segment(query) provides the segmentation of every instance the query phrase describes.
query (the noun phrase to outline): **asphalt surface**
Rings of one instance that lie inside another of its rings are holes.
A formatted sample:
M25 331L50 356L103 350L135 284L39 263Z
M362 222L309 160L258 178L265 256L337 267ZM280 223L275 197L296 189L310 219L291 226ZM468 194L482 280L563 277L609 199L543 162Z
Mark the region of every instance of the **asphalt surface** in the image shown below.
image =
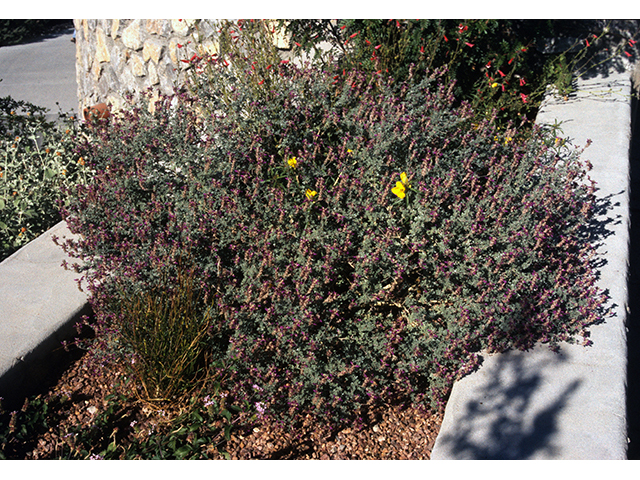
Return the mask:
M50 118L56 118L59 111L67 112L78 111L76 71L75 43L71 42L73 35L72 27L17 45L5 46L0 47L0 97L10 96L16 100L23 100L48 109Z

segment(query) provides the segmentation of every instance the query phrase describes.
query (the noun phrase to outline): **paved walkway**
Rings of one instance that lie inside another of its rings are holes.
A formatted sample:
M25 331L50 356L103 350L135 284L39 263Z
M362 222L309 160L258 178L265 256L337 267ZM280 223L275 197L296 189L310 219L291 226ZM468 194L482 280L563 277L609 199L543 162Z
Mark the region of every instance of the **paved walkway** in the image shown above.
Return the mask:
M0 263L0 393L5 405L51 375L51 368L61 354L61 340L71 338L75 332L73 325L88 311L86 294L79 291L74 280L80 275L71 271L66 271L60 266L65 259L73 263L52 241L51 236L70 237L65 222L60 223ZM10 96L17 100L24 100L50 109L49 119L56 119L58 111L56 100L64 112L77 111L77 89L75 69L75 44L70 41L73 33L72 28L58 35L19 45L0 47L0 97Z
M609 292L613 314L606 322L591 329L593 346L563 345L559 354L552 353L546 346L527 352L514 351L487 357L479 370L456 383L447 406L442 427L433 450L432 459L627 459L626 385L627 367L626 323L628 310L627 275L630 212L629 151L631 127L631 84L629 72L617 72L612 70L578 81L578 94L566 101L546 101L536 119L541 124L562 121L563 136L573 139L574 144L584 146L588 138L594 142L582 155L595 166L590 174L598 185L597 198L602 211L596 219L601 244L598 250L599 259L605 262L600 269L599 286Z

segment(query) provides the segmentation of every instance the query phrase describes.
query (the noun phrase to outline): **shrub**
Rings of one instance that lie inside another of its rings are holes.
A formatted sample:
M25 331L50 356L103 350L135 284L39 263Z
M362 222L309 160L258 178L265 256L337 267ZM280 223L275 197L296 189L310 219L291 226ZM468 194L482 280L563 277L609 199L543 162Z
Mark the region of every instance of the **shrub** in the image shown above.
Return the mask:
M0 46L11 45L18 44L29 40L34 37L52 33L61 28L68 28L73 26L72 20L54 19L56 20L34 19L0 19Z
M47 122L44 116L46 109L23 101L17 101L9 97L0 98L0 261L23 245L34 239L61 220L58 203L66 201L61 189L85 180L87 172L83 166L84 160L73 153L74 140L77 133L72 117L62 112L58 122Z
M618 43L617 33L597 22L584 22L580 29L567 20L539 20L445 19L399 20L395 19L325 20L292 19L279 22L290 36L292 48L310 53L324 63L330 62L328 55L334 55L341 68L351 69L358 68L391 76L397 81L407 81L418 73L447 67L446 81L457 81L453 92L457 102L469 100L477 116L486 117L497 115L498 122L519 121L524 114L533 123L539 105L551 84L560 95L568 95L572 90L572 80L606 58L625 55L630 58L635 53L634 40L630 39L628 44L612 45L610 39ZM570 30L572 35L582 35L562 53L545 53L542 47L546 39L563 37ZM327 54L316 47L321 41L333 47ZM608 50L606 55L598 55L598 50Z
M116 282L126 278L132 291L148 292L180 272L180 258L191 258L202 299L209 306L216 339L215 371L238 400L255 402L266 415L292 422L309 413L336 422L351 420L365 406L395 399L439 406L454 380L475 368L479 352L531 347L540 340L553 346L582 334L598 318L600 301L589 259L591 248L581 234L593 207L593 189L577 152L540 127L522 136L515 125L499 131L493 116L478 122L467 102L454 107L453 85L440 84L436 73L424 75L422 80L408 85L358 71L334 72L280 63L256 75L250 55L211 59L205 68L209 79L198 90L210 113L196 113L198 101L184 94L158 102L154 115L140 108L113 119L113 124L99 131L98 142L87 142L80 151L97 173L90 185L80 185L65 214L71 229L84 237L66 247L87 260L85 277L94 295L94 308L106 324L119 300ZM245 88L248 80L267 89Z

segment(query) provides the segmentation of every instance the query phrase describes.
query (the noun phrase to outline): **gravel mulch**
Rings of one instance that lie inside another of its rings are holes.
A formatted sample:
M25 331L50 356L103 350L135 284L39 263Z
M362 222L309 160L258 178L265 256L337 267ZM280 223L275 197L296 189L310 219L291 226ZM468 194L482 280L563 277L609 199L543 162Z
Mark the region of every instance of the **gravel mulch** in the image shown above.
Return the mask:
M332 434L321 428L311 420L297 432L286 431L281 427L264 423L247 432L232 431L231 439L224 448L232 459L428 459L442 420L442 413L424 412L416 408L404 408L397 406L390 406L370 414L366 426L346 428ZM125 374L121 371L103 371L92 368L85 356L71 364L55 385L42 397L59 400L51 403L56 411L49 413L59 422L40 435L25 454L26 459L40 459L59 458L63 445L71 442L67 433L73 425L91 426L100 411L107 407L106 396L114 391L114 387ZM127 423L133 418L142 427L161 421L142 407L124 417Z

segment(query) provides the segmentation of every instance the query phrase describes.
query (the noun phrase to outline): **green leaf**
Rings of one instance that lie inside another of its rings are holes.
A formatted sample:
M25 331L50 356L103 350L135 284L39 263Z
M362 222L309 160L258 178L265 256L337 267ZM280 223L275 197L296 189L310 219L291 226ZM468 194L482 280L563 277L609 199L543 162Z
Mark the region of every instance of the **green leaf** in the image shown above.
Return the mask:
M47 179L51 179L52 178L56 175L55 171L48 167L46 167L45 170L45 176Z
M190 446L186 445L176 450L175 455L180 459L184 458L185 456L189 454L190 450Z
M0 199L0 210L3 210L5 207L5 203L4 199Z
M230 423L232 415L227 409L226 411L226 409L221 412L222 416L224 416Z

